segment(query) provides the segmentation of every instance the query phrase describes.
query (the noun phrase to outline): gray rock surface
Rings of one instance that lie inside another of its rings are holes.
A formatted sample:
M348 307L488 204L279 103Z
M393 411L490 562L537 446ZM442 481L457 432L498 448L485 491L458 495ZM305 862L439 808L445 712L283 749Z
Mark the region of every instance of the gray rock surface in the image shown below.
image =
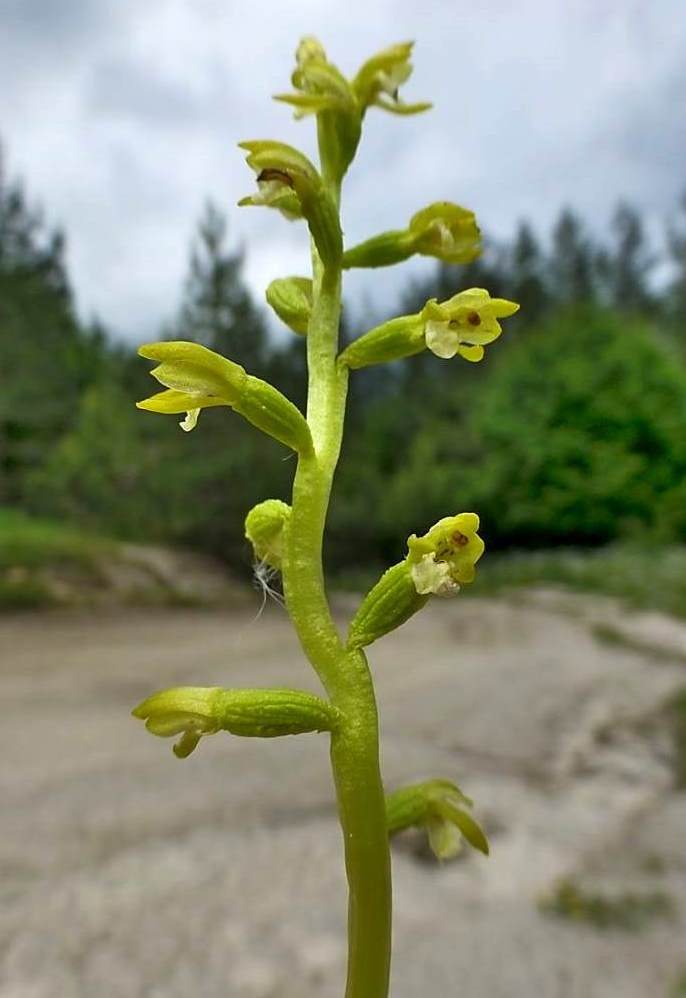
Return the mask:
M217 735L183 763L128 715L132 706L151 691L169 685L294 685L319 691L282 611L270 606L257 621L251 609L45 614L0 620L0 695L4 706L0 737L0 995L4 998L187 998L341 998L344 977L345 883L324 735L261 741ZM392 998L525 998L663 998L686 965L686 795L672 792L671 742L661 716L663 702L686 684L686 626L658 616L627 615L613 603L534 592L525 598L437 603L370 651L382 717L384 774L388 786L436 775L456 779L471 797L491 836L491 858L470 853L443 867L427 862L417 836L402 837L394 850L395 934ZM598 891L665 890L675 900L676 916L628 934L542 915L536 902L568 875ZM594 630L600 621L626 635L626 643L600 642Z

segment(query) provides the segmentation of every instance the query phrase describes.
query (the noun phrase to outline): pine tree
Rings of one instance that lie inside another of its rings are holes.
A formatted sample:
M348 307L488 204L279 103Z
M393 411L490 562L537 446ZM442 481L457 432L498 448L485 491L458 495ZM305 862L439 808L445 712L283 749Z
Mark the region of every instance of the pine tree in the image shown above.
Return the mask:
M256 307L242 279L243 253L230 253L226 247L227 225L223 214L208 200L198 227L197 237L192 249L182 308L173 328L173 337L197 341L241 364L253 373L262 371L268 354L266 326L262 315Z
M593 301L596 296L594 273L594 251L590 239L585 235L581 221L574 212L567 208L561 212L553 230L553 247L550 261L551 281L554 299L563 304L573 304Z
M612 223L614 242L609 252L602 253L599 259L599 269L605 285L607 302L620 311L635 313L649 311L655 302L648 285L650 271L654 264L654 259L647 247L642 220L634 208L626 203L620 203L615 211Z
M668 243L670 259L674 272L674 276L668 290L667 297L667 307L670 320L675 327L681 343L686 350L686 191L680 200L680 220L668 230Z
M103 350L97 340L83 333L75 316L64 263L64 239L60 231L48 229L41 212L30 206L20 184L8 180L0 154L0 349L5 377L3 390L0 394L0 501L16 503L23 501L26 476L43 461L48 451L73 420L81 391L92 380Z
M549 297L544 276L545 263L537 236L528 222L522 221L518 226L510 254L510 270L507 297L520 303L524 320L529 324L537 319L546 309Z

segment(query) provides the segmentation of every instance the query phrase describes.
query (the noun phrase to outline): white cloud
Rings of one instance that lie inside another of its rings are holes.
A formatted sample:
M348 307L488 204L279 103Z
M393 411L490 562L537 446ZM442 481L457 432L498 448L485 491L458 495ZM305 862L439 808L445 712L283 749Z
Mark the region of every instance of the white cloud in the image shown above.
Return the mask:
M422 204L442 196L461 201L476 209L485 228L502 235L523 215L546 227L563 202L573 203L601 227L620 196L637 202L656 223L668 213L686 179L683 174L686 24L680 0L650 6L635 0L522 0L516 5L500 0L471 5L453 0L434 0L422 7L408 0L339 3L309 0L287 5L271 0L252 5L224 0L60 0L6 0L0 44L1 134L9 149L11 168L25 178L29 189L68 230L70 266L83 313L96 312L123 335L136 339L148 336L176 308L194 224L207 195L229 211L231 236L247 248L247 276L259 297L269 278L304 267L308 255L305 233L268 212L235 210L235 201L253 185L235 143L245 137L275 136L313 150L312 125L292 122L286 108L270 103L269 94L287 89L295 43L302 33L318 33L344 71L351 72L364 57L391 41L416 37L416 73L407 86L407 98L434 99L433 113L404 121L372 111L362 149L346 188L345 231L351 241L403 222ZM355 295L398 287L408 279L408 269L388 277L358 276L350 284Z

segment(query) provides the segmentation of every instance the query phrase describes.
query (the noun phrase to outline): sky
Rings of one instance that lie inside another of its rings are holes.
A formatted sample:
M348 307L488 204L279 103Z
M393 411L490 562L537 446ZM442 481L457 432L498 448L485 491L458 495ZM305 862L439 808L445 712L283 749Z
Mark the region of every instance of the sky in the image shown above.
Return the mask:
M416 210L436 199L450 199L473 209L485 231L504 238L524 216L545 233L562 205L572 203L596 231L604 231L616 200L629 199L643 211L653 232L662 231L686 185L686 0L471 0L334 0L258 0L0 0L0 133L10 174L22 178L29 193L67 233L69 267L81 315L98 317L118 335L137 343L154 336L178 308L191 240L204 203L209 196L228 214L231 246L246 248L246 278L258 299L272 278L308 270L308 239L303 225L284 221L275 211L236 207L237 199L253 190L253 177L235 143L248 138L278 138L315 154L312 119L295 123L288 108L270 100L271 94L288 90L295 46L303 34L317 34L333 62L351 76L365 58L394 41L415 40L414 74L401 93L405 101L432 99L435 110L417 117L401 118L371 110L362 144L345 185L343 221L348 245L384 229L402 227ZM390 272L356 273L349 277L346 297L361 303L387 300L427 263L414 261Z

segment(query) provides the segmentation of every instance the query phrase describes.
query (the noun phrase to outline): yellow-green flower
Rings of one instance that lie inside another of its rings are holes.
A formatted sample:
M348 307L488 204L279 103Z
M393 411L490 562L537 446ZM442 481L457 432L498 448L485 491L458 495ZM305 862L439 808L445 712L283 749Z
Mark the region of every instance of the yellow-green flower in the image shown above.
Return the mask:
M337 722L337 711L332 706L309 692L287 689L224 689L217 687L177 687L158 692L147 698L132 711L134 717L145 720L147 731L161 737L173 737L180 734L181 738L172 748L178 758L185 758L195 749L202 737L224 730L238 736L271 738L285 735L332 730Z
M451 859L460 852L463 840L487 856L489 852L488 841L483 831L471 814L473 803L456 784L446 780L437 779L404 787L387 796L386 802L388 832L391 836L412 826L425 828L428 834L430 847L439 860Z
M414 251L424 255L432 256L450 264L464 264L472 261L481 253L481 234L473 212L454 203L443 201L433 203L415 214L410 221L409 230L413 237Z
M149 373L167 389L136 403L138 408L159 413L186 413L186 417L179 424L186 432L196 427L200 409L225 405L233 406L239 398L248 376L242 367L197 343L182 341L170 341L143 345L138 352L142 357L161 362Z
M292 75L292 84L299 92L295 94L276 94L274 99L289 104L295 108L295 118L301 118L311 113L320 113L324 111L339 111L349 113L358 113L355 98L349 83L336 67L328 61L324 48L316 38L309 36L301 40L296 51L296 67Z
M202 736L216 733L223 729L220 715L222 692L222 688L186 687L165 690L156 693L146 699L133 710L133 716L145 721L147 730L151 733L160 737L182 736L173 748L174 754L179 758L186 758L197 746Z
M452 358L457 354L472 362L479 362L484 357L484 346L492 342L500 336L502 329L498 320L512 315L518 311L519 304L504 299L494 298L484 289L474 288L461 292L440 304L434 299L428 301L421 313L423 321L426 346L439 358Z
M399 87L407 81L412 72L410 58L414 42L407 42L393 45L381 51L365 62L352 82L352 87L363 112L372 104L387 111L398 114L414 114L431 108L431 103L404 104L399 98Z
M292 221L303 217L299 199L293 189L289 177L275 170L264 169L257 177L258 192L239 200L240 207L248 205L270 207L279 211L282 216Z
M408 540L408 561L414 586L420 595L452 596L458 592L461 584L472 582L475 576L475 566L485 550L484 542L478 534L479 518L476 513L462 513L455 516L442 518L423 536L412 535Z

